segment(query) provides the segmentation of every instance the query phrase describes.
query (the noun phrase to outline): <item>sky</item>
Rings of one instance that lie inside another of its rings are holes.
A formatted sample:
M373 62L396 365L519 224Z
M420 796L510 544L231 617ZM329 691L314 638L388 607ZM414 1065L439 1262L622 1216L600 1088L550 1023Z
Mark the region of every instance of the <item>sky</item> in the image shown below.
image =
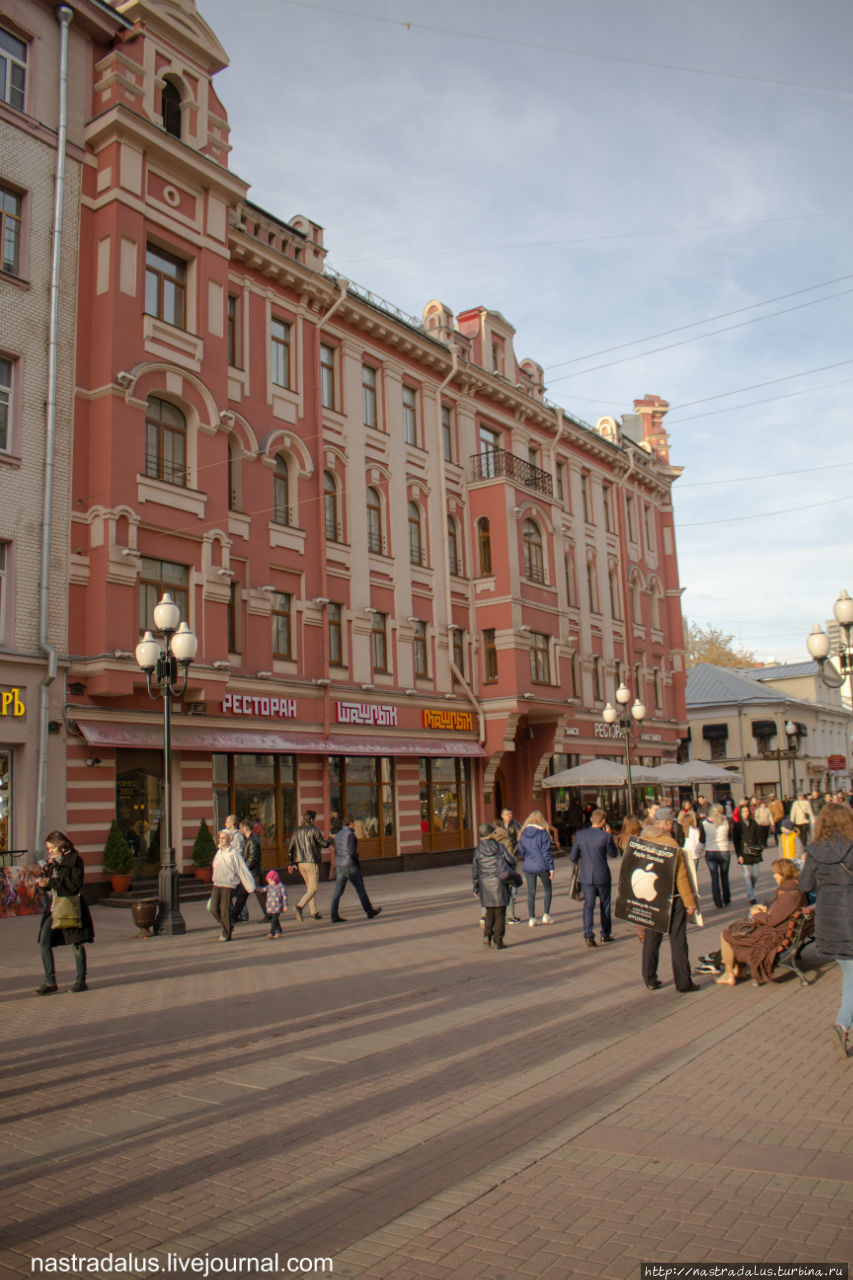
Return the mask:
M479 305L499 311L516 328L515 354L544 366L548 398L590 423L633 410L633 399L656 393L668 400L671 464L685 469L673 489L684 617L720 629L761 660L804 661L807 632L827 619L842 586L853 592L849 529L853 510L853 150L853 79L850 75L853 9L845 0L550 0L197 0L232 63L215 81L231 123L231 168L251 184L250 199L281 218L306 215L324 227L329 266L415 317L435 297L457 312Z

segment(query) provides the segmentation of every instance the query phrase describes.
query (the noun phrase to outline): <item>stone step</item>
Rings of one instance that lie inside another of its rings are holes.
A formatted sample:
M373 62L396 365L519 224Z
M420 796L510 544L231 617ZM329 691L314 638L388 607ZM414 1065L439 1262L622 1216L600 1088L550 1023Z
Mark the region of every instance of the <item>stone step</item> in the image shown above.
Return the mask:
M158 880L148 879L132 881L130 889L122 893L110 892L99 900L99 906L130 909L135 902L158 899ZM201 881L190 875L183 875L179 877L180 901L199 901L210 897L211 883Z

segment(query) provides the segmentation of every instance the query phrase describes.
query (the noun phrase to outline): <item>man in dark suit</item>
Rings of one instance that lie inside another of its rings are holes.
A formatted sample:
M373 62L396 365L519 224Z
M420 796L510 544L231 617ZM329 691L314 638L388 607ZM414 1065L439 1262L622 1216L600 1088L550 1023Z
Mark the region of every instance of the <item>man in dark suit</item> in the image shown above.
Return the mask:
M605 827L606 817L604 810L596 809L591 813L591 827L580 830L576 835L570 853L570 860L575 863L580 862L579 881L583 891L583 928L587 947L595 947L594 912L596 897L599 901L601 936L602 943L611 943L611 876L608 860L617 858L619 853L610 833Z

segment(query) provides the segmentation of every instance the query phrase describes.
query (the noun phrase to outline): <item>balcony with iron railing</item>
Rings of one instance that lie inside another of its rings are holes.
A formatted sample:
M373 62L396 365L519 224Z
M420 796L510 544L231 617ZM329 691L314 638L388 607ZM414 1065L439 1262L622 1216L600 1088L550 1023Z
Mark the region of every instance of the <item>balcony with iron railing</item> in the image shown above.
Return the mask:
M501 478L510 479L549 498L553 496L553 481L550 474L526 460L501 449L483 451L470 457L472 482Z

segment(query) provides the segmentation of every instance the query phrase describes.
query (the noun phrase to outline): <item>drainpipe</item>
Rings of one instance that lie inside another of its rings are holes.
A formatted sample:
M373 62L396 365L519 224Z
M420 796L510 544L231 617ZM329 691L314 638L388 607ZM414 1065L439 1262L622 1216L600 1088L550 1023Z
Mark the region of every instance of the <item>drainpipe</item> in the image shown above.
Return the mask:
M39 649L47 658L47 668L41 683L40 700L35 843L37 853L44 843L47 775L50 687L56 677L58 665L56 650L49 642L50 561L56 428L59 292L62 252L63 210L66 160L69 26L74 16L73 10L65 4L55 10L60 27L59 102L53 233L51 258L45 450L43 489L43 516L39 620Z

